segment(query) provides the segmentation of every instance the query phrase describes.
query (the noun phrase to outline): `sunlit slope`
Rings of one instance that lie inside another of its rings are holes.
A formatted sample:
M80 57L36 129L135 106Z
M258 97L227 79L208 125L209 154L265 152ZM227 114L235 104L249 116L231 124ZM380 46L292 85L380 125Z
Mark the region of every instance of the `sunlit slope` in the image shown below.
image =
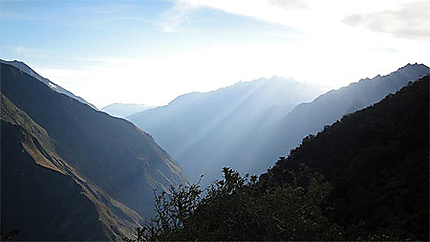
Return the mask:
M82 189L75 180L71 177L72 173L67 166L55 152L54 143L43 128L38 125L28 116L2 95L1 100L1 162L1 195L2 199L1 208L1 217L2 225L5 231L10 231L17 228L21 231L12 239L17 240L84 240L88 239L95 240L105 240L114 235L104 231L95 206L90 199L82 194Z
M248 152L248 147L241 148L238 144L245 142L245 137L257 130L264 129L279 120L295 106L299 103L305 101L310 101L322 92L321 88L297 82L296 81L275 76L270 79L261 79L248 82L243 82L208 93L191 93L178 97L166 106L148 110L128 117L140 127L151 134L159 144L173 156L184 169L186 173L195 181L204 173L203 184L208 184L220 175L219 169L224 166L239 168L244 172L260 172L260 170L250 169L252 164L243 165L238 163L253 162L244 159Z
M1 68L2 114L2 120L12 125L19 127L34 137L32 146L30 141L29 146L38 148L25 151L33 158L33 162L48 168L51 172L62 173L67 177L72 179L82 189L82 193L91 201L91 205L96 207L105 235L118 238L131 231L138 222L142 222L144 218L152 216L153 210L153 189L163 190L170 185L178 185L187 182L182 174L181 169L171 157L155 143L151 137L127 121L111 117L105 113L99 112L67 96L55 92L39 81L10 65L2 64ZM7 112L3 112L3 102L8 103ZM4 154L10 155L2 147L2 165ZM44 152L32 152L32 150L41 150L37 147L43 148ZM7 207L2 207L2 217L5 211L9 211ZM10 159L21 161L20 157L15 158L11 155ZM2 134L2 141L9 138ZM17 132L9 132L13 136ZM18 217L24 221L26 217ZM22 141L23 146L27 143Z
M408 82L417 80L417 79L430 73L429 68L422 64L409 64L385 76L377 76L371 79L363 79L356 83L353 83L345 87L325 93L309 103L304 103L297 106L280 121L268 129L257 132L252 136L260 138L253 139L251 135L248 140L253 143L247 147L252 147L251 152L252 159L256 159L262 161L275 160L280 156L286 156L290 150L299 145L302 139L310 134L314 134L323 129L325 125L329 125L337 121L345 115L361 109L373 104L381 100L387 95L395 92L408 84Z

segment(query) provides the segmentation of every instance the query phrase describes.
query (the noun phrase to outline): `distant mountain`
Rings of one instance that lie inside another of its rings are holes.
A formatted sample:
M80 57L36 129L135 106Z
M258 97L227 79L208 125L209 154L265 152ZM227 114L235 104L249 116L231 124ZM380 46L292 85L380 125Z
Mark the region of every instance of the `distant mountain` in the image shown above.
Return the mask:
M118 103L114 103L109 105L102 108L101 110L104 111L113 116L125 118L133 114L141 112L145 110L155 108L154 106L151 106L143 104L130 104Z
M310 101L323 92L321 88L275 76L269 79L260 79L249 82L243 82L208 93L191 93L180 96L165 106L143 111L128 118L141 128L154 136L155 140L173 156L183 168L186 174L196 182L200 175L204 173L203 185L208 184L218 177L220 167L227 166L235 167L239 164L232 161L239 161L244 164L241 168L245 172L257 172L247 168L249 164L246 159L231 159L240 155L244 158L249 151L246 146L241 150L238 144L245 142L245 138L261 129L269 127L280 119L294 107L301 102Z
M303 138L310 134L314 134L323 129L325 125L330 125L346 115L371 105L383 99L386 95L394 93L408 84L408 82L417 80L417 79L430 73L430 69L426 66L422 64L409 64L385 76L379 75L371 79L363 79L356 83L351 84L338 90L334 90L320 96L311 102L298 105L281 120L270 128L257 134L262 138L258 141L250 145L246 143L247 147L261 147L262 152L252 153L253 157L260 160L273 160L280 156L284 156L288 154L289 150L297 146ZM256 148L250 148L252 151Z
M135 227L153 214L153 190L164 191L171 185L188 184L179 166L165 151L158 146L150 136L127 121L107 115L79 102L72 98L55 92L37 79L10 65L1 63L1 222L5 232L20 228L20 233L12 239L21 240L117 240L133 232Z
M390 94L381 101L371 106L344 117L332 125L326 127L315 136L311 135L305 138L299 147L294 149L287 158L281 156L275 166L260 176L241 176L239 172L223 167L224 178L212 185L203 198L198 187L179 189L157 200L159 210L158 215L145 228L142 241L346 241L428 241L429 231L429 75L417 81L410 83L395 94ZM178 197L183 197L190 202L183 206L166 202ZM171 222L161 227L159 221L163 218ZM188 216L180 216L175 212L179 210Z
M344 240L428 240L429 234L429 79L428 75L413 83L409 84L394 95L390 94L380 102L365 109L344 117L315 136L308 136L299 147L293 150L287 159L281 159L269 172L279 184L286 184L291 175L287 171L295 169L304 163L316 172L322 174L333 187L328 203L330 208L327 212L331 221L345 228ZM416 65L405 67L417 69L422 67ZM399 72L404 73L404 67Z
M48 79L41 76L37 73L34 70L24 63L20 61L15 60L13 61L9 61L1 60L0 58L0 63L8 64L13 66L19 69L25 73L37 79L45 84L53 90L59 93L61 93L73 98L95 109L97 109L96 107L82 98L73 94L73 93L52 82Z

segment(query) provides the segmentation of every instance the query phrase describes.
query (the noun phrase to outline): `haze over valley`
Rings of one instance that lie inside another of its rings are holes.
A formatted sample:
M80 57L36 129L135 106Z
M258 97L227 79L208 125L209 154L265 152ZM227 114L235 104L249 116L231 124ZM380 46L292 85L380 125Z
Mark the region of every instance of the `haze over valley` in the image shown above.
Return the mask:
M364 240L429 240L429 122L430 34L428 30L430 6L427 2L401 0L391 1L270 1L149 0L117 2L99 1L0 1L1 161L1 240L28 241L167 241L301 241Z

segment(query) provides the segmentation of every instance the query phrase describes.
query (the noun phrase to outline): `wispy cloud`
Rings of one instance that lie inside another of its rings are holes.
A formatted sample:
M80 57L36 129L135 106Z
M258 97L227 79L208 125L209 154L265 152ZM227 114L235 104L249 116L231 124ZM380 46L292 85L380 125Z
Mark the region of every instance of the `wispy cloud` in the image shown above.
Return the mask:
M344 18L343 22L353 27L365 28L375 32L389 33L397 37L426 40L430 40L430 20L429 16L430 10L430 2L426 1L420 1L416 2L413 2L401 5L397 10L388 10L365 13L361 13L350 15Z
M269 3L272 4L273 4L285 9L308 9L309 7L309 6L306 2L298 0L270 0Z
M380 32L389 33L396 37L415 39L424 39L428 40L430 37L430 18L427 16L430 11L430 2L426 1L421 1L411 2L407 0L365 0L355 1L333 0L319 1L321 0L254 0L219 0L215 1L209 0L177 0L174 6L165 12L162 17L163 21L160 25L165 32L171 32L176 30L183 24L189 21L190 13L195 10L204 7L218 9L229 13L258 19L269 23L279 24L311 33L316 32L320 34L322 29L335 28L345 25L354 28L358 27L368 29L375 32ZM335 33L339 30L332 30L331 33Z
M207 0L176 0L174 5L160 15L160 21L158 24L163 32L174 32L191 19L191 14L196 11L203 8L210 8L220 10L232 14L255 18L267 22L285 25L289 27L302 27L301 23L305 22L299 19L305 19L305 16L301 17L302 10L308 9L308 5L305 2L296 0L219 0L215 1Z
M116 20L133 21L135 21L145 23L154 23L154 21L149 19L142 16L118 16L113 18Z
M103 2L98 2L87 5L81 5L68 9L71 15L76 17L73 21L68 24L80 27L111 32L124 33L129 31L130 26L136 27L136 28L143 24L155 24L155 20L148 16L148 13L142 13L140 9L145 8L146 4L138 4L127 1L125 3L109 2L101 1Z
M2 51L10 53L13 55L20 58L24 58L30 56L35 56L39 58L44 58L48 55L48 51L47 50L31 48L26 46L16 45L18 46L10 45L1 45L0 48L0 50L4 50Z
M160 27L163 32L174 32L183 24L189 20L189 14L203 6L200 4L185 0L177 0L174 6L162 13L161 14L161 21L156 24Z
M307 2L292 0L238 0L234 1L228 0L220 0L216 1L204 0L188 0L191 2L203 6L219 9L228 13L235 14L258 19L268 22L285 25L289 27L302 27L302 25L305 21L305 16L302 15L304 10L308 10L309 8Z
M17 53L17 54L21 54L26 51L26 48L22 46L13 46L15 47L11 47L13 51Z
M35 15L30 16L15 10L7 9L3 6L1 6L0 9L0 19L7 20L15 20L34 21L42 21L51 20L53 19L49 16L39 16L41 15L33 16ZM14 2L7 2L12 4ZM1 3L4 4L6 3Z

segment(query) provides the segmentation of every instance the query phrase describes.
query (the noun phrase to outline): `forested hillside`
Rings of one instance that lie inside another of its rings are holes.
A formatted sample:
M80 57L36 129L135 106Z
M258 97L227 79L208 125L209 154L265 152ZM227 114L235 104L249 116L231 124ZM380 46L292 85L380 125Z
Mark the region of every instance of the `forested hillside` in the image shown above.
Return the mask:
M215 183L208 189L205 197L199 198L203 191L196 185L179 189L171 189L171 193L162 193L156 200L157 216L142 229L138 230L138 239L185 240L397 240L428 240L429 236L429 101L429 75L405 87L395 94L390 94L379 103L345 117L316 135L305 138L300 146L293 150L288 158L281 157L273 168L259 177L246 175L242 178L239 173L228 168L223 169L225 179Z
M346 228L347 239L369 239L365 236L374 235L383 240L385 235L392 239L401 239L424 240L428 239L429 219L429 75L415 83L411 83L394 95L389 95L378 104L344 117L340 122L326 128L314 138L310 136L305 139L300 147L292 151L289 157L282 162L278 162L272 170L274 177L282 183L285 169L296 166L302 163L306 164L315 171L321 173L334 188L329 198L330 202L334 209L330 214L330 218L340 225Z

